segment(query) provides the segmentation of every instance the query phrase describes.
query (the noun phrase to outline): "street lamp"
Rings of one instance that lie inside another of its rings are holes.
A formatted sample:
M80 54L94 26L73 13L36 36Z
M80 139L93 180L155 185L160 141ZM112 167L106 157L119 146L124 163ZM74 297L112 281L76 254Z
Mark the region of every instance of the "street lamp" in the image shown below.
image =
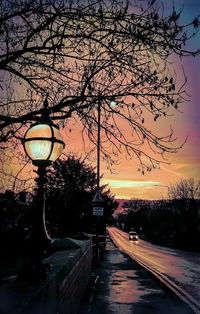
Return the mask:
M46 110L38 122L37 122L30 127L26 133L22 142L26 153L31 160L32 160L33 164L39 167L43 166L45 167L49 165L58 158L61 154L62 150L64 146L64 143L58 129L57 125L53 124L48 114L47 108L48 104L46 99L44 105Z
M45 251L51 243L51 240L47 232L45 222L45 204L44 191L46 172L46 168L60 156L63 148L64 148L64 143L61 136L59 132L58 126L53 123L49 116L48 103L47 99L45 99L44 104L44 110L42 115L38 121L32 125L27 131L22 141L23 146L25 151L27 155L32 161L33 165L37 166L38 168L37 172L38 176L35 180L37 183L37 196L36 207L33 213L32 226L31 232L28 238L28 248L35 270L39 270L40 273L43 264L41 258Z

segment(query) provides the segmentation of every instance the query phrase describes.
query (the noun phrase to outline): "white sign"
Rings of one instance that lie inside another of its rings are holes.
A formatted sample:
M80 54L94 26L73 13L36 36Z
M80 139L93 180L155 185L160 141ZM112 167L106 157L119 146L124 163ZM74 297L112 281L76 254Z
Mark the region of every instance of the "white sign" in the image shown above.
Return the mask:
M103 207L93 207L93 216L103 216Z

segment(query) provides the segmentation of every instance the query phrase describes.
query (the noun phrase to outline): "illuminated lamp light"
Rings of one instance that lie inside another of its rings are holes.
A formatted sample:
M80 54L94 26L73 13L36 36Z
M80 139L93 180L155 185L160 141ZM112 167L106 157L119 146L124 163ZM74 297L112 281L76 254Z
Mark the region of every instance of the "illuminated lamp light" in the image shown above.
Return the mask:
M46 111L42 116L39 121L33 124L27 131L22 141L23 146L26 153L28 157L32 160L33 164L37 166L41 164L48 165L57 160L60 156L65 145L60 134L58 126L53 123L50 118Z

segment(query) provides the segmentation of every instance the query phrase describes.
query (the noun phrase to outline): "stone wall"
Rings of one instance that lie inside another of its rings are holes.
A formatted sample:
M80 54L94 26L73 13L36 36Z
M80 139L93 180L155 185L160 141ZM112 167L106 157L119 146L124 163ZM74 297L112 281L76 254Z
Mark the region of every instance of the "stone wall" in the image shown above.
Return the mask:
M64 249L55 253L46 260L52 265L52 270L48 275L47 279L39 283L32 284L14 279L7 282L0 286L0 313L11 314L75 314L78 309L80 301L83 296L91 274L91 263L92 259L91 244L91 240L72 240L81 247L80 248Z

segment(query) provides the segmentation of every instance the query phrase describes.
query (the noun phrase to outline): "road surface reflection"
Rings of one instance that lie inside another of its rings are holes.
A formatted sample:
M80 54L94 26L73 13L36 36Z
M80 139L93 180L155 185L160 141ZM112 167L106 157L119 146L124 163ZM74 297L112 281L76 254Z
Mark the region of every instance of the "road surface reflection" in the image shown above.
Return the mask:
M141 261L154 270L164 275L182 289L190 296L200 305L200 254L198 253L189 252L158 246L142 240L137 241L137 243L133 241L129 241L128 234L116 228L111 227L107 229L109 233L121 250L125 251L129 256L134 257Z

